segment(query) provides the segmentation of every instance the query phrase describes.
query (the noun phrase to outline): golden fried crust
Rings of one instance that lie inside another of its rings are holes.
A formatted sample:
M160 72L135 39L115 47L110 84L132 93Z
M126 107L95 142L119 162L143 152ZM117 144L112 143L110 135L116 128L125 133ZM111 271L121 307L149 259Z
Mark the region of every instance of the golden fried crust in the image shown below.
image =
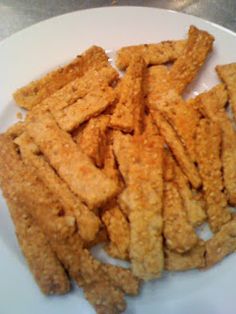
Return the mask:
M205 253L206 249L205 244L203 241L199 241L199 243L193 248L188 252L182 254L172 251L167 248L165 248L165 269L169 271L183 271L192 269L197 268L203 268L205 265Z
M229 92L230 99L230 103L232 111L234 115L234 119L236 120L236 88L235 90L236 82L236 63L232 63L230 64L222 65L218 65L216 68L216 70L218 74L224 83L226 84L228 92Z
M112 207L105 211L106 212L102 215L102 219L107 229L108 235L110 239L109 245L106 249L109 254L113 257L121 259L128 260L129 258L130 231L130 227L128 222L126 218L122 212L117 205L117 206Z
M40 103L45 99L67 84L75 79L84 75L84 73L90 69L100 69L108 64L108 58L106 55L104 50L99 47L93 46L83 54L75 59L69 64L65 66L55 70L47 74L39 80L34 81L27 85L19 89L15 92L13 96L17 104L22 107L30 110L36 105Z
M167 247L171 250L181 253L186 252L192 249L198 242L198 238L192 226L188 221L186 213L181 197L179 193L176 185L172 182L166 182L164 190L164 205L163 210L164 228L163 232L166 242Z
M15 229L18 241L32 273L38 285L43 293L48 294L62 294L67 293L70 289L70 282L64 270L56 256L52 250L45 236L40 228L35 223L31 217L27 213L24 208L18 205L14 200L7 196L6 195L7 202L11 216L15 225Z
M179 57L175 62L170 70L169 75L171 84L178 93L182 93L188 84L193 80L203 64L212 48L214 39L214 37L205 31L200 30L193 26L191 26L189 30L188 39L185 47L183 51Z
M211 239L206 242L206 267L210 267L220 261L227 255L235 251L236 249L236 220L234 219L221 227L220 231L214 235Z
M213 232L218 231L223 224L230 220L231 216L227 208L226 209L227 203L226 198L223 192L223 183L221 171L222 163L220 158L221 138L221 133L220 128L217 124L206 119L202 119L197 130L197 137L196 141L197 159L203 183L204 196L207 204L207 213L210 225Z
M156 65L174 61L180 56L183 51L186 44L186 40L180 40L178 41L165 41L155 44L147 44L132 46L124 47L118 50L116 61L116 66L121 70L126 69L130 63L131 58L134 56L141 56L145 61L146 65Z
M151 110L151 113L154 120L161 134L165 140L171 150L182 170L189 180L193 187L197 188L200 187L201 183L201 179L199 175L196 167L188 155L184 147L181 143L175 132L170 125L165 119L161 113L155 110Z
M191 159L194 163L196 161L195 144L196 131L200 116L198 112L192 107L187 105L183 100L177 93L173 90L168 91L163 97L161 97L157 105L158 110L160 110L169 123L170 123L175 130L181 140Z
M146 64L142 58L136 58L134 57L131 62L125 75L121 81L121 84L119 90L120 94L119 101L115 108L114 112L111 117L110 123L110 127L121 130L125 132L130 132L135 131L136 134L140 134L142 131L142 126L144 111L143 94L143 90L142 85L144 72L146 68Z
M27 125L27 130L28 132L50 163L60 176L68 185L73 192L77 195L91 208L98 207L114 196L118 193L118 188L115 182L105 176L102 172L93 165L91 161L78 147L76 143L72 140L71 136L59 128L53 118L49 113L45 113L44 115L36 117Z
M76 227L75 224L75 219L73 216L69 215L62 216L63 209L62 205L39 179L33 168L23 163L16 151L14 144L10 138L4 135L0 135L0 148L1 180L1 186L6 197L15 200L19 206L26 208L28 212L37 222L44 231L52 235L52 237L58 238L65 238L74 232Z
M105 154L107 143L107 129L110 118L108 115L102 115L95 118L90 119L86 125L81 129L77 130L77 134L74 134L73 138L78 144L81 150L91 158L97 167L103 167L104 163Z
M126 183L127 187L120 196L119 200L128 210L130 225L130 256L133 273L138 277L147 280L160 276L163 266L164 261L162 247L162 218L161 214L162 208L163 180L162 176L163 156L163 140L158 136L143 135L139 137L132 137L128 135L123 135L117 132L114 136L114 150L119 166L119 168Z
M191 190L187 179L177 164L175 164L174 169L175 175L174 179L176 183L180 194L187 214L187 218L190 223L195 227L203 223L206 219L206 214L201 201L195 198L192 190Z
M51 192L53 194L59 199L62 204L64 212L63 215L69 215L75 218L78 225L78 229L81 236L85 241L93 241L98 231L100 225L100 221L98 217L83 204L78 197L71 192L68 187L61 179L51 167L42 155L35 153L39 151L38 147L34 144L32 139L24 132L20 137L16 138L15 142L19 147L22 159L27 164L34 167L36 171L38 176Z

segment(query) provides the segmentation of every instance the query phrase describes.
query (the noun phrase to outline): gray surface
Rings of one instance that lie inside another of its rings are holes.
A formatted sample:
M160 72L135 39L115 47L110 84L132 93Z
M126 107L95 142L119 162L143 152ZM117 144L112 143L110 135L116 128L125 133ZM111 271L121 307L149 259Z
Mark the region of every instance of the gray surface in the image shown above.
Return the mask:
M198 16L222 25L236 32L236 0L165 0L149 0L143 1L139 0L135 1L113 0L94 0L96 1L86 0L82 1L78 0L0 0L0 40L4 39L17 31L43 20L54 16L73 11L78 10L96 7L124 5L130 5L145 6L170 9Z

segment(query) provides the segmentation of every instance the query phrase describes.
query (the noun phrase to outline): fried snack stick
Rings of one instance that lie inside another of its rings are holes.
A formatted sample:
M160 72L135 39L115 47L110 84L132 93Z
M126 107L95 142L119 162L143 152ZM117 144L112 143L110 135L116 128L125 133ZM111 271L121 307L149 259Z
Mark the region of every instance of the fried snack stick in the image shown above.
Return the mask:
M130 132L134 131L136 134L140 134L142 131L142 123L144 112L143 94L142 85L143 77L146 65L143 59L140 57L138 58L133 58L130 64L124 77L122 78L119 89L120 93L120 98L111 117L110 123L110 127L121 130L125 132Z
M200 187L201 183L201 179L199 175L196 167L193 162L192 162L185 149L181 143L175 132L170 125L164 118L161 113L155 110L151 110L151 114L161 134L170 148L177 161L185 175L186 175L192 186L196 188Z
M39 80L34 81L27 85L19 89L15 92L13 96L17 104L22 107L31 110L35 106L64 86L75 79L84 75L84 73L90 69L100 69L108 64L108 58L103 49L99 47L93 46L87 50L80 56L79 56L66 66L62 67L51 72L47 74Z
M231 216L227 208L227 204L225 195L223 192L223 183L221 171L222 164L220 159L221 137L221 133L220 128L217 124L206 119L202 119L198 127L197 132L196 144L197 158L198 163L203 183L204 198L205 198L207 206L207 213L210 225L213 232L217 232L223 224L230 220Z
M22 159L27 164L34 167L39 177L42 181L56 198L60 200L64 209L64 215L69 215L75 217L78 227L78 231L82 238L86 241L91 241L95 238L100 226L100 222L99 218L82 203L79 198L74 195L69 189L68 187L55 172L50 166L43 156L39 154L39 149L34 143L32 139L25 133L24 133L14 141L19 147Z
M165 270L172 271L184 271L197 268L203 268L205 265L205 253L206 249L205 244L203 241L199 241L199 243L193 248L189 251L185 253L181 254L170 250L167 248L165 248Z
M206 214L204 209L203 208L201 201L196 199L193 194L192 190L190 188L189 183L187 179L181 170L175 162L174 169L175 175L174 179L177 185L179 193L180 193L187 215L188 220L194 228L204 222L206 218Z
M130 233L130 228L129 223L117 204L117 205L111 207L106 210L102 216L102 220L106 227L107 231L110 241L106 249L109 255L116 258L127 260L129 259L129 255Z
M209 91L201 94L191 101L193 105L201 111L204 116L210 119L219 125L222 131L222 149L221 156L223 169L224 184L226 189L229 202L232 205L236 205L236 166L235 168L236 160L236 136L234 128L232 123L226 113L224 109L226 105L228 98L227 92L225 88L224 84L220 84L213 88Z
M186 87L195 77L198 72L205 61L208 55L212 49L214 37L205 31L200 30L191 25L188 34L188 39L185 47L181 54L178 58L174 63L169 72L169 77L171 86L180 94L183 92Z
M211 239L206 242L206 267L210 267L220 261L226 256L236 250L236 221L234 218L233 220L222 226L219 232L214 235Z
M116 98L116 94L113 88L108 85L116 79L117 79L118 73L110 65L99 70L93 70L88 72L81 78L79 78L67 85L62 89L48 98L43 103L43 105L49 108L54 117L61 128L67 131L71 131L87 120L98 115L115 102Z
M230 104L232 111L234 115L234 119L236 120L236 87L235 89L236 83L236 63L230 63L232 64L220 65L216 66L216 70L219 76L226 85L229 93L230 100Z
M172 250L178 253L182 253L190 251L198 242L198 238L192 226L188 221L185 209L180 195L177 188L176 184L172 182L165 182L164 193L164 202L163 211L164 227L163 232L166 242L167 247Z
M162 208L163 180L162 176L163 158L163 140L158 136L143 135L138 137L133 137L116 132L114 135L114 142L113 147L119 166L121 172L127 187L122 193L119 198L119 203L123 204L123 208L127 208L130 225L130 257L132 265L132 271L138 277L145 280L152 279L160 276L162 271L164 262L162 246L162 218L161 214Z
M4 170L2 174L2 188L10 199L14 199L19 206L24 208L26 203L31 205L32 212L27 213L41 226L42 226L43 232L46 232L56 239L67 237L75 232L75 217L68 215L62 216L63 208L61 204L39 179L33 168L25 165L16 151L16 148L12 140L7 135L0 135L1 160L4 165L0 165ZM35 204L36 199L39 201Z
M196 131L198 123L200 118L199 114L192 106L188 106L183 100L182 97L177 94L173 89L168 92L166 92L164 96L160 98L159 102L157 102L156 107L163 114L166 119L172 126L175 130L181 140L191 159L194 163L196 161L195 144Z
M73 134L73 138L75 142L77 142L81 150L91 158L97 167L103 167L104 163L105 154L107 143L107 129L110 117L107 115L102 115L95 118L90 119L86 125L76 130Z
M101 170L97 169L92 163L90 159L80 150L69 134L59 128L52 116L48 113L36 117L35 116L27 126L27 131L33 139L53 167L74 193L91 208L95 208L100 206L113 197L118 193L118 187L116 183L104 175Z
M116 65L120 70L124 70L128 67L133 56L138 56L142 57L147 65L156 65L174 61L180 56L183 51L186 44L186 40L181 40L177 41L165 41L155 44L146 44L133 46L123 47L118 51L116 61Z

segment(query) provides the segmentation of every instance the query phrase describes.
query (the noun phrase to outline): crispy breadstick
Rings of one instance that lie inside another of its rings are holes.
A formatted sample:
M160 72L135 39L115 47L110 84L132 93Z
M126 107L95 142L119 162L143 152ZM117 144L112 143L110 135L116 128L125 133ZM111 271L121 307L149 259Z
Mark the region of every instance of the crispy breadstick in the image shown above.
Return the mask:
M121 195L122 202L128 209L130 225L130 256L133 273L138 277L146 280L160 276L164 262L162 246L162 218L161 214L162 206L163 181L162 177L163 155L163 140L158 136L151 136L148 133L138 137L133 137L116 132L114 135L114 151L123 177L128 187Z
M20 136L15 141L19 146L22 158L25 163L33 166L36 170L39 177L42 181L55 196L59 199L63 206L64 210L64 215L69 215L74 216L76 220L78 225L78 229L81 236L84 240L89 241L93 241L98 231L100 224L99 218L82 203L79 198L72 193L67 186L49 165L43 156L36 153L40 150L33 142L31 138L25 132Z
M133 46L123 47L118 51L116 61L116 66L121 70L126 69L134 55L143 57L147 65L154 65L161 64L169 62L174 61L181 55L186 44L186 40L180 40L178 41L165 41L155 44L146 44Z
M76 130L76 133L73 134L73 138L78 144L81 150L91 158L97 167L103 167L107 143L107 129L110 117L107 115L102 115L95 118L90 119L86 125L81 129Z
M213 232L218 231L223 224L230 220L231 216L227 208L227 204L225 195L223 192L223 183L221 171L222 164L220 159L221 137L221 133L220 128L217 124L206 119L202 119L197 130L196 146L197 158L198 163L203 183L204 195L207 205L207 213L210 225Z
M236 63L230 63L232 64L220 65L216 66L216 70L219 76L226 85L229 93L230 100L230 104L232 111L234 115L234 119L236 120L236 88L235 90L236 82Z
M191 250L198 242L198 238L192 226L188 221L186 213L181 197L179 193L176 185L172 182L165 182L164 195L163 217L164 221L164 227L163 232L166 242L167 247L172 250L176 251L178 253L183 253Z
M22 206L17 204L8 194L7 187L7 183L1 180L5 180L2 174L6 169L2 166L2 155L0 151L0 164L1 162L0 176L1 186L3 186L4 192L12 219L15 225L15 229L18 241L30 269L41 291L46 294L64 294L70 291L70 282L64 270L56 256L52 250L45 236L40 228L36 225L31 216L30 217Z
M13 96L17 104L22 107L30 110L36 105L40 103L45 99L67 84L75 79L84 75L84 73L90 69L100 69L108 64L108 58L106 55L104 50L99 47L93 46L80 56L79 56L66 66L62 67L51 72L47 74L40 79L32 82L16 91Z
M77 195L91 208L95 208L101 205L118 193L118 186L101 171L94 166L89 158L85 154L81 152L77 145L68 134L59 128L53 118L48 112L40 116L32 118L31 122L27 126L27 130L30 135L53 167L61 177L69 186L72 191Z
M214 37L205 31L200 30L193 26L190 26L187 43L183 51L179 57L175 62L169 72L169 76L171 84L176 91L181 94L189 83L193 80L198 72L205 61L208 55L212 49Z
M141 57L137 58L133 58L130 64L126 73L121 82L120 89L120 96L119 101L111 117L110 123L110 127L121 130L125 132L130 132L135 131L136 134L140 134L142 131L142 123L144 112L143 94L142 85L143 77L146 65L143 59Z
M206 252L205 244L203 241L199 241L199 244L198 244L192 249L188 252L182 254L172 251L167 248L165 250L165 269L169 271L183 271L192 269L197 268L203 268L205 265L205 250Z
M210 267L215 264L221 260L227 255L235 251L236 249L236 221L234 218L233 220L222 226L222 227L219 232L214 235L211 239L206 242L206 267Z
M168 92L166 92L164 96L160 98L159 102L157 103L157 107L172 126L175 130L181 140L191 159L194 163L196 161L195 144L196 131L200 116L198 112L191 106L189 106L183 101L182 97L177 94L173 89Z
M196 167L193 162L192 162L185 149L178 138L175 132L159 111L151 110L151 113L154 120L161 134L170 148L178 162L182 170L185 174L189 180L193 187L198 188L201 184L201 180Z
M122 259L126 260L129 259L129 255L130 233L130 227L128 222L126 218L122 212L117 205L112 207L105 211L105 212L102 216L102 220L106 226L109 238L110 238L110 242L107 248L107 252L113 257Z
M69 215L62 216L61 214L64 210L62 205L39 179L33 168L25 165L20 158L12 141L7 135L0 135L1 168L5 169L1 175L2 185L2 189L5 191L6 197L15 200L19 206L25 207L29 210L28 214L31 215L44 231L50 234L55 238L64 238L75 232L75 220L73 216ZM38 202L34 203L37 198Z
M200 200L195 199L192 190L191 190L187 179L181 170L175 162L174 168L175 174L175 181L177 185L179 193L180 193L187 215L188 221L195 227L201 224L205 221L206 217L206 214L204 209Z

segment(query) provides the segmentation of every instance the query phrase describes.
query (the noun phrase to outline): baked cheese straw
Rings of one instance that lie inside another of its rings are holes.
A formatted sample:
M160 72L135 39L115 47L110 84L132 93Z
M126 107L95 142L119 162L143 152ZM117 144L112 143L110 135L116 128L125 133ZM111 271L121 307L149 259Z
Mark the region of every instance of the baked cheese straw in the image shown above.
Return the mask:
M179 253L183 253L191 250L198 242L198 238L192 226L188 221L185 209L180 195L177 188L176 184L172 182L165 182L164 193L164 202L163 211L164 227L163 232L166 242L166 244L169 249Z
M187 215L188 221L195 227L203 223L206 219L206 214L204 209L203 208L201 201L196 199L193 194L192 190L190 188L189 183L187 179L176 163L174 166L174 169L175 175L174 179L177 185L179 193L180 193Z
M91 208L97 208L116 195L119 189L116 183L109 178L105 176L105 174L94 166L91 161L78 147L69 134L59 128L50 113L46 113L33 118L27 126L27 130L30 135L48 160L49 162L59 175L68 185L71 190L83 201Z
M174 131L170 125L165 119L162 115L161 113L156 110L151 110L151 114L161 134L165 140L171 150L182 170L194 188L196 188L200 187L201 183L201 179L199 175L196 167L188 155L184 147Z
M213 232L217 232L221 226L231 219L231 216L227 208L227 204L226 197L223 191L223 181L221 171L222 165L220 157L221 141L222 140L220 127L215 123L211 121L206 119L202 119L198 127L197 132L196 145L197 159L199 167L201 178L202 176L204 196L207 206L207 213L210 225Z
M188 39L185 47L181 54L174 63L169 72L169 77L171 85L177 92L181 94L185 89L188 84L193 80L198 72L205 61L209 53L211 52L214 40L214 37L205 31L200 30L191 25L188 34Z
M236 136L234 128L232 123L226 113L224 109L226 105L228 98L227 92L225 88L224 84L219 84L213 88L209 91L201 94L192 100L192 105L196 106L202 113L206 117L210 119L219 125L222 131L222 149L221 156L223 168L224 185L226 189L229 202L232 205L236 205L236 169L235 165L236 163Z
M123 135L117 131L114 135L114 142L113 146L120 170L127 186L126 190L120 195L120 200L128 209L128 216L130 224L130 250L129 252L132 265L132 270L135 276L145 280L152 279L160 276L162 271L164 262L162 244L162 217L161 213L162 209L163 180L162 176L163 158L163 141L159 136L141 135L143 136L133 138L129 135Z
M75 142L77 142L81 150L90 157L97 167L103 167L104 163L105 153L106 155L107 137L107 131L108 125L110 118L108 115L102 115L95 118L90 119L86 125L78 129L73 134L73 138Z
M222 226L219 232L214 235L211 239L206 242L206 267L210 267L212 266L223 259L224 257L233 252L235 252L236 248L236 221L234 218L233 220Z
M205 267L205 255L206 249L205 244L203 241L199 241L199 243L193 248L189 251L181 254L170 250L167 248L165 248L165 270L172 271L184 271L197 268L201 268Z
M36 225L31 216L29 216L23 207L15 202L14 198L11 198L11 194L8 194L8 189L7 184L9 183L4 182L6 168L2 166L4 162L3 157L5 157L1 150L0 155L0 182L1 186L4 186L3 191L6 198L10 213L15 226L15 230L20 247L25 257L29 267L39 287L43 293L48 295L55 294L64 294L70 291L70 282L64 270L56 256L52 250L45 236L40 228Z
M14 141L19 147L22 159L27 164L34 167L39 177L42 181L48 188L60 201L63 207L64 211L64 215L69 215L75 217L78 225L78 231L82 238L86 241L93 241L99 229L100 223L99 218L82 203L79 198L72 193L64 182L55 172L48 163L43 156L44 155L37 154L39 151L38 147L34 144L32 139L25 133L24 133Z
M13 96L17 104L22 107L30 110L36 105L40 103L45 99L70 82L77 78L82 76L90 69L100 69L108 64L108 58L104 50L100 47L92 46L80 56L76 57L72 62L65 66L57 69L47 74L40 79L32 82L16 91Z
M13 199L17 202L18 206L26 209L28 212L38 224L42 228L43 232L46 232L56 239L64 238L74 233L75 231L75 219L72 215L63 216L62 214L64 210L61 204L39 179L34 169L27 165L25 165L16 151L15 145L9 137L4 135L0 135L0 140L1 168L4 169L1 176L2 184L2 188L5 192L6 197Z
M194 162L196 161L195 144L196 131L198 123L200 118L199 114L192 106L188 106L184 101L181 96L180 96L173 90L168 91L170 92L166 92L164 96L160 98L159 102L156 103L156 108L161 111L161 112L167 120L172 126L175 130L186 149L192 161Z
M142 131L142 123L144 112L143 94L142 85L144 73L146 66L145 62L141 57L137 58L134 57L121 81L119 89L120 91L120 96L119 100L111 117L110 124L111 127L126 132L130 132L134 131L136 134L140 134Z
M235 89L236 83L236 63L230 63L232 64L220 65L216 66L216 70L219 76L226 85L229 93L230 100L230 104L234 117L235 121L236 119L236 87Z
M132 46L123 47L118 50L116 61L116 65L120 70L124 70L128 67L133 56L138 56L142 57L147 65L156 65L174 61L180 56L183 51L186 44L186 40L178 40L176 41L164 41L159 43L153 44L147 44Z
M106 210L102 216L102 220L106 227L107 231L110 241L106 249L109 255L116 258L127 260L129 259L129 255L130 233L130 228L129 223L117 204L117 205L112 206Z

